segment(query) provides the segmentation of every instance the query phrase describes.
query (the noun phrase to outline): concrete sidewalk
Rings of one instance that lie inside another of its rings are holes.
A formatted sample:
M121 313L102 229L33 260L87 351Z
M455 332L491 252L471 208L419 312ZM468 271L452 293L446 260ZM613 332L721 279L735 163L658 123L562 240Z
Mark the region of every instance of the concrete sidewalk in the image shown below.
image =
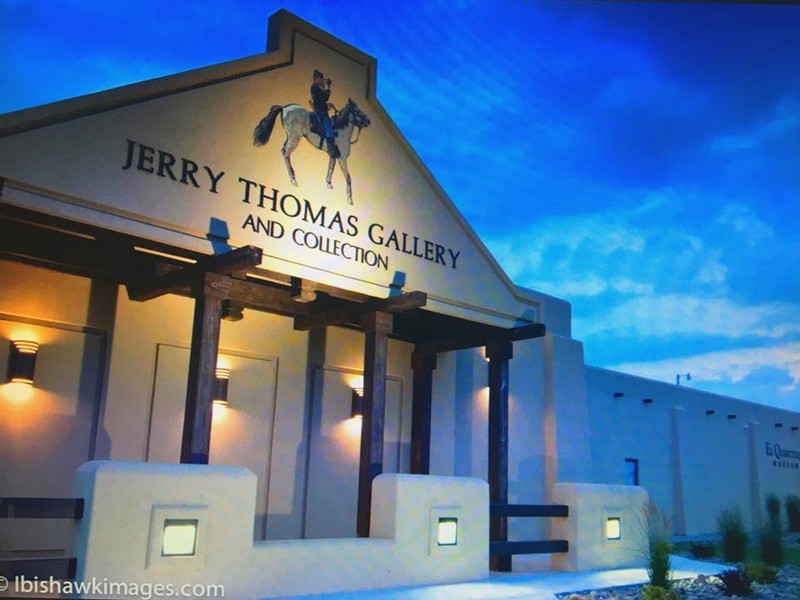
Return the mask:
M314 598L321 600L478 600L486 599L525 600L554 600L556 593L573 592L617 586L643 583L647 581L645 568L634 568L584 572L559 572L549 571L549 562L533 559L515 558L515 573L491 573L490 579L464 583L401 588L293 597L296 600L308 600ZM727 569L726 565L693 560L672 555L673 579L691 578L700 574L713 575Z

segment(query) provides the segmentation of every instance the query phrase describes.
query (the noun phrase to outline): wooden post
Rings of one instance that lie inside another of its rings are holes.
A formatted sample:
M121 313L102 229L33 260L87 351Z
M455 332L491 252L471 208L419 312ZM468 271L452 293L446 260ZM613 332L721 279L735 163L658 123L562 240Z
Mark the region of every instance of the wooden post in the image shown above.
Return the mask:
M508 504L508 395L509 361L513 355L513 344L509 341L491 343L486 347L487 357L489 361L489 401L488 424L488 474L490 489L490 504ZM508 528L507 517L499 516L490 518L490 542L505 542L508 538ZM490 566L491 570L510 572L512 568L512 555L503 555L490 557Z
M365 334L364 377L364 408L362 420L357 513L357 537L369 537L372 482L383 471L383 454L388 338L388 333L392 331L393 319L391 314L380 312L374 312L363 315L362 324Z
M411 441L411 453L410 472L417 474L430 474L430 451L433 371L436 367L437 359L436 354L416 351L412 353L413 387L413 395Z
M228 297L230 288L230 277L213 273L204 273L195 291L195 305L183 433L180 463L208 464L210 445L212 413L212 387L215 376L223 302Z

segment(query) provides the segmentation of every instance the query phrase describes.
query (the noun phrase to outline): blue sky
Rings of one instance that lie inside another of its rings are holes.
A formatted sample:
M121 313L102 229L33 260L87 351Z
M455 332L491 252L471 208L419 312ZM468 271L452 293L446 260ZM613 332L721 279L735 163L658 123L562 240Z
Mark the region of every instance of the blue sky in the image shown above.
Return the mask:
M378 97L406 137L515 282L571 301L575 336L584 342L587 363L671 382L677 373L692 372L692 387L800 411L800 44L800 5L546 0L521 2L457 1L403 2L187 1L0 0L0 112L7 112L263 52L268 15L284 7L379 59Z

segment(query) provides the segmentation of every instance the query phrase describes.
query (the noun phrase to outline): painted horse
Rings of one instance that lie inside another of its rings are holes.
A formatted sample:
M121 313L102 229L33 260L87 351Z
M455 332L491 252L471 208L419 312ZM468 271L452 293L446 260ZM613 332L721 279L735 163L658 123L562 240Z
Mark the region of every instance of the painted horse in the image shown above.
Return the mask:
M269 112L253 130L253 143L257 146L264 146L268 141L279 113L287 136L281 151L292 185L297 185L296 175L291 162L291 155L303 137L315 148L327 152L324 141L318 130L312 130L312 112L304 109L299 104L273 105ZM353 204L351 179L347 165L347 159L350 154L351 146L357 141L361 129L370 126L370 120L359 108L353 100L349 99L342 111L336 111L332 119L333 129L338 135L336 142L339 152L338 158L329 157L329 162L326 179L327 187L333 189L331 179L337 160L347 185L347 202Z

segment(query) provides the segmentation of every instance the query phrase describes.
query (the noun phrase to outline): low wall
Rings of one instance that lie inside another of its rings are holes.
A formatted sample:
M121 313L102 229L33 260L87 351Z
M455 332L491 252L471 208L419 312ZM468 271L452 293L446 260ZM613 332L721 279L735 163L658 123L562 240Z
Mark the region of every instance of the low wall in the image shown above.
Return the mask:
M577 483L560 483L553 486L553 503L568 505L569 517L565 519L553 519L552 538L565 539L569 542L569 552L562 554L553 554L552 559L553 569L568 571L590 570L604 568L635 567L645 566L647 558L647 526L646 509L649 495L643 488L636 486Z
M253 542L253 521L255 512L256 478L249 470L235 467L94 461L82 465L76 472L75 495L85 499L85 516L77 525L78 582L100 581L169 586L179 598L183 589L197 595L198 586L224 586L226 598L250 599L481 579L488 576L488 484L478 479L395 474L380 475L373 483L371 538Z

